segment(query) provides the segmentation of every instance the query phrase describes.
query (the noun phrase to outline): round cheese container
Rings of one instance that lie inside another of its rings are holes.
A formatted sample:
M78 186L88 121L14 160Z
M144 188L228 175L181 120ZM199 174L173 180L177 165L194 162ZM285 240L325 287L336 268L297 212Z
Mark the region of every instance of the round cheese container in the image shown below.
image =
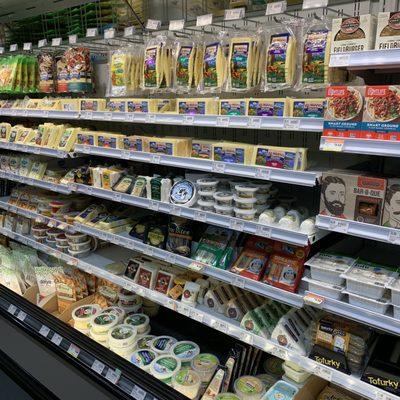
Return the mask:
M97 333L93 331L93 328L91 328L89 332L89 336L94 340L99 343L107 347L109 347L108 336L108 332Z
M46 237L44 236L39 236L33 235L34 239L39 243L45 243L46 239Z
M257 193L261 194L265 194L269 193L272 186L272 183L270 182L254 182L253 185L258 188L258 192Z
M214 210L214 201L206 201L199 199L197 202L198 207L202 210L205 211L213 212Z
M32 234L36 237L46 237L46 233L49 229L48 227L44 225L39 224L37 225L36 225L31 228Z
M157 355L154 351L147 349L142 349L134 351L131 355L130 360L132 364L142 369L143 370L148 372L150 369L150 365L152 362L157 356Z
M176 357L170 354L165 354L159 356L155 359L153 361L150 365L150 373L156 378L169 385L171 385L172 379L176 373L180 370L181 366L181 361Z
M102 313L108 313L115 314L118 318L118 323L121 323L123 320L125 316L125 312L124 311L121 307L115 306L111 306L107 308L102 310Z
M217 395L215 399L216 400L241 400L237 395L232 393L226 392L227 393L222 393Z
M141 312L142 307L142 303L140 302L139 304L131 306L126 306L120 301L118 301L118 306L122 308L127 316L128 316ZM140 300L141 302L141 299Z
M214 201L214 195L215 191L209 191L199 190L198 193L202 201Z
M90 253L90 249L86 249L81 251L73 251L69 246L68 251L68 253L72 256L76 258L83 258L89 255Z
M232 215L233 213L233 208L234 207L230 206L216 204L214 206L215 211L217 214L226 215Z
M240 184L235 186L236 193L238 197L243 198L255 198L255 196L258 190L258 187L251 184Z
M98 334L105 333L116 326L119 323L117 315L109 313L101 313L96 316L93 319L91 323L92 328L91 331Z
M219 206L231 206L232 204L233 198L233 194L230 192L219 191L214 193L213 197Z
M273 211L268 209L269 210L264 210L259 217L259 222L268 225L270 225L275 223L275 215Z
M230 180L229 183L230 189L232 193L236 193L236 186L239 185L246 185L250 182L243 180Z
M80 233L65 233L65 235L67 238L69 243L83 243L87 241L88 239L88 235Z
M292 230L298 230L300 225L299 224L295 216L287 214L279 220L278 225L283 228L285 229Z
M81 330L88 330L90 323L94 316L100 313L101 309L96 303L91 305L83 305L74 309L71 314L74 321L74 328Z
M196 182L199 188L199 190L204 191L215 192L218 184L220 182L216 179L212 178L201 178L202 179L198 179Z
M135 347L139 350L146 349L150 349L151 345L151 343L156 336L152 335L143 335L139 337L138 337L135 342Z
M148 328L149 327L149 323L150 321L148 316L144 314L133 314L125 318L124 323L136 327L138 335L139 334L144 334Z
M235 393L243 400L257 400L261 399L261 398L264 393L264 386L261 380L253 376L242 376L235 381L234 386Z
M134 293L126 290L125 289L121 289L119 293L119 300L122 306L129 307L135 306L142 303L141 298L141 297Z
M201 381L199 375L194 371L189 368L183 368L175 374L172 380L172 387L182 394L190 399L196 399L201 385Z
M212 378L216 369L217 369L219 362L218 358L214 355L209 353L200 353L192 359L191 364L192 369L198 373L200 377L202 382L209 382Z
M68 246L68 240L65 235L64 233L59 233L55 238L56 242L58 246L64 246L62 247Z
M89 238L88 240L82 243L77 243L69 242L69 246L72 251L81 251L90 250L91 248L91 239Z
M254 209L248 210L246 209L234 208L235 217L247 220L254 220L256 214L256 210Z
M234 196L234 199L236 207L242 209L253 209L257 201L256 198L243 198L236 196Z
M137 335L137 330L135 326L125 324L121 324L116 326L108 331L108 337L110 348L126 348L134 346L135 339Z
M174 344L171 349L171 354L172 354L180 359L183 367L190 367L192 359L200 353L200 348L196 343L189 341L181 341Z
M56 242L56 246L57 250L63 253L68 254L69 246L67 245L68 246L64 246L58 245Z
M176 339L170 336L160 336L153 339L150 346L151 350L155 351L158 354L169 353L172 347L177 341Z
M315 222L315 217L311 217L311 218L306 219L301 223L300 227L300 231L309 235L315 233L316 229Z
M197 191L196 187L193 183L188 180L181 180L174 184L171 189L170 194L170 202L174 204L185 205L189 207L193 206L196 202L197 198Z

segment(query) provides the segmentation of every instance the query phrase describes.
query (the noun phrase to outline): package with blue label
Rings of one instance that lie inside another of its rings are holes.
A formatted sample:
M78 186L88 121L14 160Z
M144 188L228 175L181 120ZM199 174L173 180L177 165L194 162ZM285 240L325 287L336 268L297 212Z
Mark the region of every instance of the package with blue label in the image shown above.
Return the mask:
M191 157L206 159L210 159L209 160L213 159L213 144L211 140L200 140L192 138L191 153Z
M250 116L276 117L283 117L289 115L289 98L273 98L269 99L265 98L258 99L248 99L248 108L247 115Z
M261 166L292 170L305 170L307 165L307 149L303 148L299 148L279 147L263 145L257 145L254 150L252 164Z
M117 146L119 149L131 151L149 151L148 145L149 143L148 137L133 135L131 136L123 137L122 141L118 142Z
M149 139L148 143L149 149L147 150L151 153L155 153L174 156L179 156L186 157L190 156L191 148L191 139L187 138L154 138Z
M103 133L99 133L98 136L98 140L97 138L98 144L96 144L100 147L118 149L116 148L120 148L122 142L124 137L124 135L119 134Z
M246 99L224 99L219 101L219 114L221 115L238 116L247 115L247 108L248 100Z
M213 147L213 153L215 161L221 161L230 163L241 164L250 164L252 159L253 151L253 145L243 143L227 142L217 142Z
M106 111L117 112L125 112L126 110L126 100L124 99L108 99L106 103Z
M93 131L87 131L81 130L77 135L77 144L82 145L86 145L97 146L98 144L97 138L100 133L101 132Z
M317 98L313 99L307 98L309 99L290 99L290 117L323 118L324 114L325 104L326 102L324 98Z
M188 98L186 99L178 99L177 110L178 114L197 115L214 115L218 114L218 98Z
M79 110L82 111L104 111L106 104L106 100L104 99L80 99L80 106Z
M149 105L150 100L148 99L137 99L133 98L131 99L126 99L126 111L129 112L137 112L148 113L150 108Z

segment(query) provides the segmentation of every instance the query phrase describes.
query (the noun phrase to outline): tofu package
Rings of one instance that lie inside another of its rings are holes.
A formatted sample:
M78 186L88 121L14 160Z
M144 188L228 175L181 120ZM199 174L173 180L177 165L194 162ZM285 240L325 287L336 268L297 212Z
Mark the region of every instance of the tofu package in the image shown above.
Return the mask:
M379 12L377 20L377 28L375 44L375 50L385 50L400 49L400 11L394 12Z

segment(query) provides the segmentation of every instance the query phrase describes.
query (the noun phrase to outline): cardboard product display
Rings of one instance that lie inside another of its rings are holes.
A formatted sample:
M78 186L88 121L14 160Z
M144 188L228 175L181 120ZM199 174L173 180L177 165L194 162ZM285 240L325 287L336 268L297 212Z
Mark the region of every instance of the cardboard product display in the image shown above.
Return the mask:
M389 178L387 181L387 186L385 198L383 214L382 221L382 225L388 227L396 228L400 228L400 178Z

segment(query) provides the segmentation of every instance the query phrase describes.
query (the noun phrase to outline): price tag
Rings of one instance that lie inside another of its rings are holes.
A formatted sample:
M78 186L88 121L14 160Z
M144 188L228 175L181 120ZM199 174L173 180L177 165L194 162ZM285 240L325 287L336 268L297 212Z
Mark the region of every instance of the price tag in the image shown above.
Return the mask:
M101 375L105 367L105 364L96 359L95 359L91 367L91 369L95 371L97 373Z
M388 237L388 241L393 244L400 244L400 230L396 229L393 229L389 231Z
M126 113L125 116L125 120L128 122L133 122L135 118L135 114L131 113Z
M213 323L212 327L215 329L224 333L227 333L228 331L228 326L226 322L218 320L217 320Z
M168 308L172 310L176 311L176 302L172 299L168 299L167 301L166 299L165 306Z
M47 337L50 331L50 330L47 326L43 325L42 326L39 331L39 334L43 336L43 337Z
M87 119L91 120L93 119L93 115L92 111L86 111L82 112L82 115L81 115L83 119Z
M270 15L280 14L285 12L287 8L287 2L285 1L279 1L277 2L269 3L267 4L266 13L267 16Z
M343 149L344 143L344 139L336 138L322 138L322 142L320 146L320 150L327 151L341 152Z
M222 162L213 162L212 165L212 171L216 173L223 173L225 172L225 168L226 164Z
M205 264L196 261L192 261L188 266L188 269L193 270L197 272L202 272L204 270L205 266Z
M323 8L328 6L328 0L303 0L303 5L302 9L304 10L318 8Z
M213 21L213 14L204 14L206 15L197 16L196 22L196 26L200 27L203 26L211 25Z
M136 400L144 400L146 396L147 393L144 390L139 387L135 385L132 390L131 393L131 397L132 397Z
M54 333L52 339L51 337L51 342L58 346L59 346L63 338L58 334L56 333Z
M118 381L119 380L121 375L121 371L117 369L115 370L109 368L106 374L106 379L108 380L115 385Z
M10 52L14 52L18 50L18 44L11 44L10 47Z
M75 34L71 35L70 34L68 38L69 44L76 44L78 39L78 36Z
M51 46L56 47L56 46L60 46L62 42L62 38L53 38L51 44Z
M236 219L232 219L230 222L230 228L237 231L243 231L244 229L244 221L243 221Z
M93 188L91 186L87 186L83 185L81 189L82 193L83 193L91 195L93 192Z
M298 118L284 118L283 123L283 128L287 130L299 130L300 128L300 121L302 121Z
M161 156L157 154L154 154L153 156L152 154L151 163L156 164L160 164L161 160Z
M150 210L157 211L159 210L160 203L157 201L151 200L149 204L149 207L148 207Z
M169 263L174 264L176 263L176 254L172 253L168 253L166 257L166 261Z
M121 202L122 196L120 193L113 193L113 200L117 202Z
M172 205L170 209L170 213L176 216L180 216L182 211L182 207L177 205Z
M349 226L349 222L345 220L335 219L331 218L329 221L329 230L338 232L343 233L347 233L348 231Z
M39 48L43 47L47 45L47 39L43 39L38 41L38 46Z
M4 54L5 50L5 48L4 47L0 47L0 54Z
M8 308L8 312L13 315L14 315L16 310L17 310L16 306L12 304L10 304Z
M106 112L104 115L104 120L109 121L111 121L113 117L113 116L112 112Z
M245 279L238 276L236 276L232 278L232 285L237 287L240 288L244 289L245 287Z
M324 379L324 380L331 381L332 379L332 370L329 368L323 365L316 365L314 370L314 374Z
M86 35L86 37L94 37L98 36L98 29L96 28L87 28Z
M330 61L329 66L332 67L338 67L349 66L350 60L350 54L343 53L345 54L332 54L330 58Z
M194 220L201 222L206 222L207 220L207 214L205 212L199 211L195 211L194 214Z
M184 115L183 118L182 123L185 125L193 125L194 123L194 116L192 115Z
M126 159L130 159L132 153L128 150L122 150L121 154L122 158Z
M217 125L219 127L228 127L230 122L230 118L228 117L217 117L217 121L216 119Z
M68 259L68 262L67 263L72 266L77 266L78 264L78 259L70 257L72 258Z
M154 114L146 114L145 122L148 123L155 123L156 121L156 115Z
M272 355L273 355L279 358L286 360L288 359L288 355L287 350L276 346L274 346L271 351Z
M380 390L376 390L375 395L375 400L395 400L399 397L397 397L388 393L386 393Z
M183 29L184 28L185 20L181 19L182 20L171 20L169 23L169 30L172 31L178 31Z
M319 308L323 309L323 305L325 302L325 297L317 295L312 293L309 293L305 295L303 299L305 304Z
M178 312L183 315L188 316L190 315L190 311L191 311L190 307L187 306L182 304L178 304Z
M161 26L161 21L158 20L148 19L146 25L146 29L151 30L156 30L160 28Z
M115 38L116 33L115 28L109 28L111 29L106 29L104 32L104 38L107 39L111 39Z
M271 169L269 169L265 167L257 167L255 170L255 177L258 178L265 180L270 180L271 174Z
M150 246L143 248L143 253L148 256L153 257L154 253L154 248Z
M190 318L201 323L203 323L204 317L204 313L195 309L192 309L190 313Z
M233 20L243 19L245 15L245 7L243 7L239 8L229 9L225 10L224 20L226 21Z
M75 358L77 358L78 357L80 352L80 348L75 345L76 344L71 344L68 349L67 352L72 356Z
M257 225L256 231L256 235L259 236L265 237L267 238L271 238L272 232L272 228L270 227L261 225Z
M25 312L21 311L19 311L17 315L17 319L21 321L22 322L24 321L27 315Z
M26 42L28 43L24 43L23 46L23 50L26 51L31 51L32 49L32 43L30 42Z
M131 26L124 28L124 37L126 37L133 36L135 32L135 28L134 26Z
M245 332L241 332L240 335L240 339L244 342L250 345L253 345L254 339L253 335L252 335L249 333Z
M261 127L261 121L262 121L260 117L249 117L248 122L247 124L249 128L258 129Z

